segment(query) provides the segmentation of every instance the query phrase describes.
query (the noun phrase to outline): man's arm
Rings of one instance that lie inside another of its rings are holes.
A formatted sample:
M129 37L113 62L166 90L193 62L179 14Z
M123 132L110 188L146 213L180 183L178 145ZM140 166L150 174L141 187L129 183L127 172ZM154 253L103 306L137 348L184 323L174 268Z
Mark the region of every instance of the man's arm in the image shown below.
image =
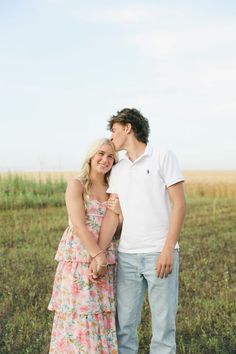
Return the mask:
M105 250L110 244L114 234L115 234L117 227L119 223L119 215L115 213L111 210L107 209L104 217L102 223L99 235L98 243L98 247ZM90 280L92 281L96 281L98 277L96 265L96 261L93 259L89 267L89 272ZM104 271L101 275L105 274L105 269L103 269Z
M103 220L102 223L100 231L98 244L101 249L103 249L109 246L114 235L116 231L119 224L119 215L115 213L111 210L107 209Z
M170 272L171 274L173 263L173 252L176 244L179 238L180 233L182 225L184 220L186 209L186 205L183 184L183 182L180 182L173 185L168 188L168 192L170 199L172 203L172 208L169 228L166 241L160 256L157 262L156 268L157 270L157 276L162 278L165 276L166 278Z
M113 234L113 239L118 240L119 240L121 235L123 222L123 216L120 204L119 199L117 194L111 194L110 198L108 200L107 204L107 208L115 213L119 216L119 223L116 230L114 236Z

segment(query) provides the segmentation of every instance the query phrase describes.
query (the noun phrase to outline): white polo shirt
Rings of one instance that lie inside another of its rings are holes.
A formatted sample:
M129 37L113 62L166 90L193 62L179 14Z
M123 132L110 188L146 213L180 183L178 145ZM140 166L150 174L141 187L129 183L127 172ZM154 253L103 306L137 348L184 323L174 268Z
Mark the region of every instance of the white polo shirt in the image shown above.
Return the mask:
M133 162L129 159L127 153L113 168L111 174L109 187L107 193L114 193L118 194L124 218L122 232L118 250L127 253L138 253L161 252L168 232L170 219L171 206L171 202L168 195L167 188L176 183L184 180L179 168L177 160L173 152L153 148L148 144L144 153L138 159ZM179 248L177 243L176 248Z

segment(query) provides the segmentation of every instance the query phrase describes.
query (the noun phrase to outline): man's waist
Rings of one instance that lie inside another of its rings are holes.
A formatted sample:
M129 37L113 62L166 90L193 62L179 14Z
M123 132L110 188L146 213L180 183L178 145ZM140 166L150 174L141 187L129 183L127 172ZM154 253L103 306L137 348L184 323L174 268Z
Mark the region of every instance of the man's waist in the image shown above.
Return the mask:
M167 233L166 231L161 234L154 233L147 235L142 235L122 234L121 237L118 249L120 252L131 253L138 253L161 252L161 249L162 250L166 240ZM175 247L178 248L178 245Z
M122 245L119 245L118 250L119 252L124 253L135 254L135 253L139 254L144 253L152 253L161 252L163 248L164 244L164 241L163 243L158 245L159 246L152 247L154 246L150 247L145 246L137 248L138 247L122 247ZM176 242L175 249L179 249L179 244L177 243Z

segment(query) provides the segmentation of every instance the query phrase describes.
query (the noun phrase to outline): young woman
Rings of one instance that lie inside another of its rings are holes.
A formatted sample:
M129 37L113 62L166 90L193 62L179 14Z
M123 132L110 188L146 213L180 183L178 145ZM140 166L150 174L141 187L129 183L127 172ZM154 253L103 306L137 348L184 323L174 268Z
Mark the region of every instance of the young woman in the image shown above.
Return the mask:
M78 177L69 182L66 192L66 203L69 219L69 224L62 237L55 258L59 263L56 272L52 297L49 304L49 310L55 311L50 347L50 353L81 354L113 354L118 353L115 325L115 313L114 290L113 286L116 260L116 243L112 242L104 248L99 247L98 238L101 224L107 207L118 215L120 213L119 204L108 202L107 190L111 168L118 161L116 153L112 144L108 139L101 139L96 142L89 151ZM92 274L89 268L91 260L96 266Z

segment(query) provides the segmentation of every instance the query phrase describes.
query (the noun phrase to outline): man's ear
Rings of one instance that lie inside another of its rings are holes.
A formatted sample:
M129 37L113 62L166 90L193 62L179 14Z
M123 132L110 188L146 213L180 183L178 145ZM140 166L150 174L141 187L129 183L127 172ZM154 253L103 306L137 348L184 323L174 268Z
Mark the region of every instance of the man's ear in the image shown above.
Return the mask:
M128 123L125 125L125 129L124 129L127 134L129 134L130 133L132 129L132 125L129 123Z

